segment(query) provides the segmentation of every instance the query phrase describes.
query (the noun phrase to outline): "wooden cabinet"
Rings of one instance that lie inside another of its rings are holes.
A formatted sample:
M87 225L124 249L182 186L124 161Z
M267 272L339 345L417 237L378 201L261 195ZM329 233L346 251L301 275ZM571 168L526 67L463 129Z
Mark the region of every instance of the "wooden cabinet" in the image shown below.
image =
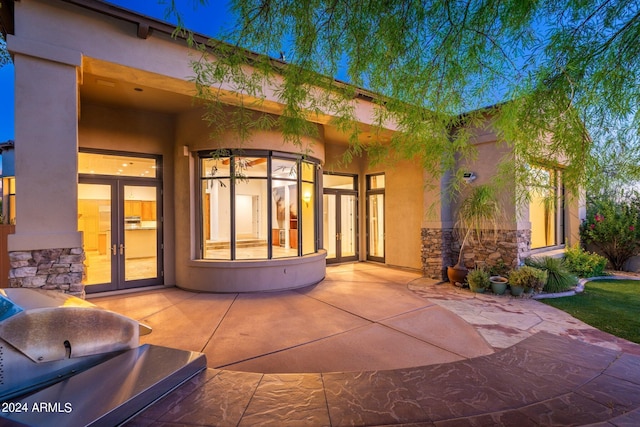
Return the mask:
M142 215L142 201L128 200L124 202L124 213L125 217L130 217L134 216L141 217Z
M141 221L156 221L156 202L152 201L141 201Z

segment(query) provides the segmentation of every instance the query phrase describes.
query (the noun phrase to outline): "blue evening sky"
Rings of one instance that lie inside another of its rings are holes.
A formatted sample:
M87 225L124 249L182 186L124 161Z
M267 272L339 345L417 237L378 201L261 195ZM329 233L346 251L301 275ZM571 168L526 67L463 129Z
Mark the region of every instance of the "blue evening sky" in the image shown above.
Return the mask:
M175 0L183 17L185 25L193 31L214 37L222 26L231 25L226 0L209 0L207 6L201 6L197 0ZM15 97L14 84L14 68L12 64L0 68L0 142L15 139L14 126L14 101ZM162 20L168 20L166 16L166 4L161 4L162 0L109 0L109 2L126 9L132 10L145 15Z

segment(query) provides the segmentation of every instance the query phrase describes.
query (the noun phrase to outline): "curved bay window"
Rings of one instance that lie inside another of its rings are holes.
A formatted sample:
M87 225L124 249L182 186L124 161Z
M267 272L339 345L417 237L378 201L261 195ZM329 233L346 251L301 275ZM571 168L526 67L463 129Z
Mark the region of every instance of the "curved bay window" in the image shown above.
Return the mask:
M317 252L316 223L316 180L317 163L294 156L283 154L245 150L225 157L213 157L201 153L199 160L199 175L201 183L201 253L203 259L229 260L270 259L301 256Z

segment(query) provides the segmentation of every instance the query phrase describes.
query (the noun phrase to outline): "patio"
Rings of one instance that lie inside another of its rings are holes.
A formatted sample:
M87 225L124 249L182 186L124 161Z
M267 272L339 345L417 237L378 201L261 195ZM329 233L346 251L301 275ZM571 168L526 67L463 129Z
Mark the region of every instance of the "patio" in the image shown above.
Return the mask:
M327 268L327 278L318 285L300 290L266 294L199 294L173 289L91 299L93 303L140 320L155 329L143 342L206 353L209 368L130 421L128 425L245 425L266 424L289 425L379 425L421 423L419 425L567 424L580 425L606 421L613 425L640 423L640 346L603 333L559 311L533 300L474 294L426 279L413 272L360 263Z

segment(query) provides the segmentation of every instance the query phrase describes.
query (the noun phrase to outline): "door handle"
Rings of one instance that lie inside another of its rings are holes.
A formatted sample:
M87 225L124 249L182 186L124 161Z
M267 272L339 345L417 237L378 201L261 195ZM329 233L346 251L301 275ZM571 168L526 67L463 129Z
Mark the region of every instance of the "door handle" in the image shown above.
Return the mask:
M123 244L120 244L119 247L120 251L120 255L124 255L124 250L125 248Z
M117 255L117 248L116 244L113 244L111 250L112 248L112 254L113 256Z

